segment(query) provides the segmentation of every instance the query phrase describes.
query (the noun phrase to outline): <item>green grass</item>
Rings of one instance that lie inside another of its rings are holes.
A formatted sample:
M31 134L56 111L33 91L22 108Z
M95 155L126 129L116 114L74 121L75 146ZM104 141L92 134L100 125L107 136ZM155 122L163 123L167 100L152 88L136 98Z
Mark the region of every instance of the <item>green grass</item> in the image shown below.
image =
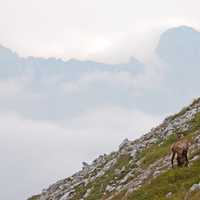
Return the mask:
M190 125L191 123L192 127L190 131L193 132L199 129L200 129L200 112L196 114L195 118L191 120Z
M102 199L104 195L103 194L107 185L111 184L122 178L129 170L130 166L129 167L129 162L131 158L130 155L121 155L118 159L116 164L110 169L106 173L106 174L101 177L97 178L94 183L91 183L91 186L92 190L87 200L93 200ZM116 170L114 169L123 169L121 168L125 167L125 171L121 174L119 175L121 176L116 176L114 171Z
M171 169L161 175L153 180L152 180L151 184L146 184L136 191L129 196L127 200L167 200L166 195L167 193L172 192L173 194L170 200L183 200L190 187L194 184L200 182L200 160L196 160L189 168L181 168ZM147 167L147 166L163 156L167 155L167 154L172 143L176 140L175 134L170 136L164 143L159 146L158 145L154 145L148 149L142 152L140 156L143 157L143 164L142 162L143 167ZM184 133L185 138L192 139L196 134L196 130L200 129L200 113L197 113L194 119L190 122L191 128L190 130ZM200 191L192 193L189 200L200 200ZM200 152L195 152L198 154Z
M76 192L76 194L73 198L73 200L77 200L81 199L88 189L92 189L89 196L88 196L87 200L95 200L102 199L104 195L104 193L106 186L115 182L123 177L129 170L131 166L132 165L128 163L131 159L130 155L121 155L118 159L115 165L110 169L101 177L97 178L94 182L89 183L87 186L81 185L75 188ZM123 173L122 173L118 176L115 175L115 169L123 169L121 168L125 167L125 169Z
M181 168L171 169L161 175L153 180L152 180L151 184L147 184L143 186L138 190L131 194L128 198L128 200L167 200L166 195L167 193L172 192L172 196L169 200L183 200L187 192L191 186L195 183L199 183L200 181L200 160L196 161L195 161L193 165L188 168ZM196 200L195 197L194 195L194 200Z
M172 144L176 141L176 135L174 134L172 135L170 135L160 146L157 144L155 144L148 148L142 151L139 156L139 159L142 159L142 167L145 168L149 166L149 165L153 163L157 160L165 156L170 153L170 148Z
M172 170L170 170L153 180L151 185L146 184L140 189L129 196L128 200L164 200L168 199L164 196L169 192L173 193L171 200L182 200L184 196L193 183L200 182L200 161L196 161L191 167L187 168L179 168ZM76 188L76 195L72 200L77 200L82 198L86 191L90 188L92 189L90 194L86 200L93 200L104 199L105 195L104 194L105 189L107 185L110 185L121 179L124 175L130 171L130 168L135 167L130 165L131 156L127 155L123 155L118 159L116 164L101 177L97 178L94 182L88 184L87 187L81 185ZM171 153L170 148L172 144L176 141L176 134L174 133L168 137L165 141L153 145L139 153L138 158L142 160L141 166L145 169L151 164L165 156L170 153ZM190 130L183 133L185 138L192 139L195 135L196 130L200 129L200 113L197 113L194 119L189 122L191 126ZM122 169L125 165L125 170L123 173L116 177L115 172L114 174L115 169ZM123 200L124 191L113 199L115 200ZM195 193L191 195L191 200L200 200L196 197L200 193ZM186 110L182 110L179 114L183 114Z
M31 197L27 200L39 200L40 196L41 195L36 195Z
M138 158L141 159L142 159L142 167L145 168L157 160L165 156L170 153L170 148L172 144L176 141L176 135L175 133L171 135L162 143L160 145L156 144L153 145L147 149L143 150L139 155ZM199 129L200 129L200 113L197 113L193 120L190 121L191 128L190 130L183 133L187 139L192 139L195 135L195 131Z
M171 116L171 120L173 120L178 117L184 114L188 111L189 111L191 106L193 106L200 101L200 98L196 98L198 99L194 99L191 105L187 107L183 107L181 111Z
M189 107L183 107L181 111L171 116L171 120L173 120L178 117L185 114L188 110L189 112Z

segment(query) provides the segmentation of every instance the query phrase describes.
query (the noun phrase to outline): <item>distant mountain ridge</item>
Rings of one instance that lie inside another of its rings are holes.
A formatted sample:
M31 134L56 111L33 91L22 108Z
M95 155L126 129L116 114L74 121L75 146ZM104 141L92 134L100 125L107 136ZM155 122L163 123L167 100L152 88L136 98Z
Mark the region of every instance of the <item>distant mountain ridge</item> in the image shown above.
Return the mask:
M100 63L92 61L83 61L72 59L65 61L61 59L51 58L46 58L48 59L42 58L31 57L23 58L19 57L18 55L6 47L0 46L0 78L6 78L10 76L19 76L25 73L33 72L37 76L49 76L61 74L65 74L65 79L71 79L80 77L80 74L89 72L104 71L127 71L133 73L141 73L144 69L144 64L134 58L131 58L130 62L126 63L118 64L108 64Z
M61 60L63 59L51 58L41 58L31 57L23 58L19 57L16 53L5 47L0 44L0 78L5 78L11 76L18 76L23 73L32 72L36 73L37 76L46 75L61 74L65 73L68 78L72 77L79 77L81 73L87 72L102 71L127 71L133 73L139 73L143 72L145 65L140 61L132 57L128 63L114 64L105 64L87 60L88 61L82 61L73 59L66 61ZM199 72L200 58L200 32L191 27L185 26L178 26L180 27L171 28L167 30L162 34L161 34L159 42L155 50L156 53L160 59L173 68L173 70L178 70L180 71L184 68L185 71L192 67L195 72Z

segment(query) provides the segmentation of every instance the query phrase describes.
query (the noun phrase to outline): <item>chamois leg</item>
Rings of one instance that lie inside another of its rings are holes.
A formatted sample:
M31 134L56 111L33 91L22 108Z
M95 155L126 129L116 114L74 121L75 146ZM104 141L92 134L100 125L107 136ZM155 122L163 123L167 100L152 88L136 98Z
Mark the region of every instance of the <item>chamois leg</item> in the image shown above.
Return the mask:
M172 152L171 162L172 168L174 168L174 164L173 161L174 163L175 152Z
M184 155L185 159L186 163L185 161L185 166L187 167L189 163L187 153L187 151L184 151Z
M178 156L177 157L177 163L178 167L181 167L183 163L182 161L182 157Z

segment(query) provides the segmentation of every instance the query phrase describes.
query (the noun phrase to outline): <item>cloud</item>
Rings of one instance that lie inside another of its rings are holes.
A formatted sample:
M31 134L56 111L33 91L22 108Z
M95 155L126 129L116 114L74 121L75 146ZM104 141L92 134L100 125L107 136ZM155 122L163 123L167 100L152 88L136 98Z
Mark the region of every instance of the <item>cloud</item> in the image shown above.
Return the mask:
M112 107L102 107L82 114L69 120L64 121L60 124L53 122L38 121L28 120L12 113L6 114L0 114L1 127L0 128L0 152L1 170L0 174L1 178L0 183L4 189L0 194L0 199L25 199L35 193L40 192L42 188L46 187L51 183L61 178L67 177L80 168L81 161L91 161L100 154L110 152L117 148L118 144L126 137L133 139L145 132L161 120L159 116L148 115L139 111L128 110L121 107ZM12 192L9 191L12 187Z
M58 75L48 77L44 76L39 81L33 78L33 74L30 73L25 76L8 79L0 80L0 112L15 112L20 115L29 119L42 120L61 120L64 118L70 118L72 115L87 111L88 110L97 108L104 105L118 105L127 107L131 105L137 108L134 98L137 97L141 97L146 94L147 91L158 86L163 76L157 72L155 68L151 67L151 69L147 67L143 73L135 74L128 71L101 71L82 73L78 79L66 80L61 76L56 76Z
M5 81L0 81L0 94L3 98L3 96L6 97L4 96L8 97L12 97L16 95L21 89L20 85L17 82L13 80L3 80Z
M131 107L127 103L135 104L131 101L137 96L143 94L159 82L159 78L155 78L156 71L147 69L144 73L136 75L127 71L110 71L86 73L81 74L80 78L67 81L61 76L44 77L38 82L31 73L24 76L0 80L0 120L2 125L0 127L0 160L1 164L0 181L0 185L6 189L0 193L0 199L25 199L30 196L40 192L42 188L46 187L51 183L68 176L80 169L82 160L90 162L101 154L117 150L118 146L125 137L132 139L138 138L141 135L161 121L162 115L148 114L135 106ZM12 186L12 192L9 191Z
M134 96L136 96L145 92L145 90L149 90L151 88L155 88L157 84L161 82L162 78L162 70L158 68L151 66L150 68L146 67L145 71L143 73L137 74L132 73L128 71L120 71L112 72L108 71L100 72L85 73L79 78L81 79L70 81L66 81L62 82L61 87L66 94L82 93L82 92L98 88L99 85L109 87L111 88L109 89L114 91L116 89L120 90L120 88L129 90L130 94Z
M57 1L37 0L27 0L6 1L0 0L0 42L25 56L29 55L50 57L51 56L62 57L68 59L73 57L83 59L91 59L100 60L106 62L119 62L126 61L130 56L135 55L142 58L147 57L154 47L160 32L171 26L175 26L183 24L193 26L198 29L200 27L198 21L200 16L198 8L200 6L198 1L191 3L186 0L170 0L164 3L158 0L148 2L144 0L139 1L133 0L127 0L127 2L110 0L109 2L104 0L101 1L97 0L93 1L89 0L82 1L78 0L61 0Z

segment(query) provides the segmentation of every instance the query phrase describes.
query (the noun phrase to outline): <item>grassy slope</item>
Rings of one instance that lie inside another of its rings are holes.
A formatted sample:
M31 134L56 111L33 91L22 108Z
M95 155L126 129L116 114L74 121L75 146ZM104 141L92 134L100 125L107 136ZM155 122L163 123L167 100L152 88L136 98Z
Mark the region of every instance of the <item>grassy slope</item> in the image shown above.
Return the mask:
M73 199L73 200L77 200L81 198L89 188L91 189L91 193L90 194L87 198L87 200L94 200L101 199L105 197L105 195L103 194L107 185L112 184L126 174L131 166L130 162L129 164L130 159L131 159L129 155L123 155L119 157L115 165L110 169L102 176L98 178L93 182L87 185L86 187L82 185L83 186L78 186L76 189L76 194ZM121 176L116 176L115 173L115 169L123 169L121 168L125 167L125 169Z
M172 197L169 199L174 200L183 200L190 187L195 183L198 183L200 180L200 160L198 160L191 166L187 168L181 168L171 169L166 172L155 179L149 184L145 185L137 191L132 194L128 197L128 200L164 200L168 199L166 196L167 193L172 192ZM194 197L194 200L197 200L197 198Z
M169 198L172 200L183 200L190 187L194 184L200 182L200 160L196 160L190 167L186 168L178 168L169 170L152 181L151 184L147 184L143 186L137 191L131 194L128 198L128 200L161 200L170 199L166 197L167 193L171 192L174 194ZM141 156L144 157L142 165L146 167L153 162L169 153L169 148L176 138L172 134L161 146L155 145L141 153ZM192 127L190 131L185 132L185 137L190 139L195 135L195 131L200 128L200 112L191 122ZM200 200L200 192L192 194L190 198L192 200ZM200 152L196 152L194 153L199 154Z
M193 165L188 168L178 168L174 170L170 170L153 180L151 184L144 185L143 187L129 196L127 200L163 200L168 199L165 197L168 192L172 192L173 196L169 199L176 200L181 200L191 186L191 185L200 181L200 161L196 161ZM130 160L130 157L122 156L118 160L115 166L111 169L103 176L99 178L93 183L86 187L78 187L76 192L78 193L74 199L80 199L85 192L88 188L92 188L91 194L86 200L93 200L104 199L105 195L103 195L106 186L114 182L115 178L114 169L120 169L125 165L127 173L130 167L128 164ZM170 153L170 148L172 144L176 141L176 135L172 133L164 142L153 145L149 148L140 153L138 158L142 160L142 166L144 169L157 160L165 156ZM195 131L200 128L200 112L191 122L191 127L190 131L183 133L187 139L191 139L195 135ZM113 198L113 200L123 200L125 191ZM198 193L194 193L192 199L197 200Z
M147 167L154 162L159 159L165 156L170 152L170 148L173 142L176 141L176 137L174 133L173 135L169 136L163 143L159 145L157 144L151 146L150 148L146 149L140 153L139 158L140 159L142 159L142 167L145 168Z

